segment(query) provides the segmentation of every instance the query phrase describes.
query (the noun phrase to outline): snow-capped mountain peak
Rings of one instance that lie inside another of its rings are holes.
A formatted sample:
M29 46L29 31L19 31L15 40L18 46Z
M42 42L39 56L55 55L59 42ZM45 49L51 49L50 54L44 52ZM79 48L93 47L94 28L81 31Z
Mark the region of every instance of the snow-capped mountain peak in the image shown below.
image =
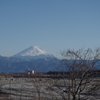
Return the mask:
M52 57L54 56L48 53L44 50L40 48L37 46L32 46L24 50L13 56L14 57L32 57L30 58L34 57L38 58L36 57L41 58L48 57Z
M32 46L19 53L16 55L25 56L36 56L41 54L45 54L46 52L40 49L40 48L36 46Z

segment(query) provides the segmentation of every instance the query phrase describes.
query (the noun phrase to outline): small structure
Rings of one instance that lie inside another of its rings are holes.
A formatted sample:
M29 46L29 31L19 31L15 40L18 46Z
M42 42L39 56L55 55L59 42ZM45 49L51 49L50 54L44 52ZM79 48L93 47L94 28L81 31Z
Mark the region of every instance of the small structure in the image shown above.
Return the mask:
M27 70L27 74L30 74L28 75L33 74L34 74L34 70L29 70L31 69Z

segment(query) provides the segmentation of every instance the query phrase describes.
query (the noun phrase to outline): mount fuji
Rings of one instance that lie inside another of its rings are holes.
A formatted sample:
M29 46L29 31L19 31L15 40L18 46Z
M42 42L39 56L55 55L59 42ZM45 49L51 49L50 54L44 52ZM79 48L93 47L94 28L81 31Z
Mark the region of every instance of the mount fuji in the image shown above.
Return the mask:
M55 57L51 54L48 53L44 50L36 46L32 46L18 53L13 56L9 57L4 57L0 56L0 72L5 73L24 73L26 70L31 69L29 70L34 70L36 72L41 72L56 71L59 67L60 69L60 60Z
M18 53L11 57L21 58L26 59L34 59L47 58L54 58L54 56L48 53L44 50L37 46L32 46Z

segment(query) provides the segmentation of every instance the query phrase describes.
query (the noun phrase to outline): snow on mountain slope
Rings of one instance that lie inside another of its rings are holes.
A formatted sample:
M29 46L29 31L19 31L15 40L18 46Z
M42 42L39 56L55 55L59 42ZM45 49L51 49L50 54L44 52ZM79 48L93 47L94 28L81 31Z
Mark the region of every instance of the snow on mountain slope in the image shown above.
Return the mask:
M52 57L54 56L48 53L42 49L36 46L32 46L24 50L13 56L14 57L23 57L23 58L27 57L27 58L29 57L34 58L32 57L37 58L43 58L48 57Z

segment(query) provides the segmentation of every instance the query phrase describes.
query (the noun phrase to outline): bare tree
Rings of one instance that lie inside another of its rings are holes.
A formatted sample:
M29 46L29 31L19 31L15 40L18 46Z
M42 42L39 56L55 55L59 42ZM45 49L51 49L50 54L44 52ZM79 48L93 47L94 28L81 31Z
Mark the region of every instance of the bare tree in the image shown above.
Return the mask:
M96 77L94 73L95 68L97 65L100 58L100 48L98 48L94 50L90 49L84 50L85 49L74 50L70 50L70 49L66 51L61 52L62 57L63 69L64 69L62 75L61 73L62 79L58 78L55 83L57 88L58 88L60 92L59 92L63 99L64 100L80 100L85 97L86 97L86 94L88 97L88 93L87 91L92 89L93 91L92 87L93 89L93 82L95 81L94 78L96 79ZM95 84L95 90L99 89L96 87L99 85ZM81 94L85 94L85 96L83 95Z

